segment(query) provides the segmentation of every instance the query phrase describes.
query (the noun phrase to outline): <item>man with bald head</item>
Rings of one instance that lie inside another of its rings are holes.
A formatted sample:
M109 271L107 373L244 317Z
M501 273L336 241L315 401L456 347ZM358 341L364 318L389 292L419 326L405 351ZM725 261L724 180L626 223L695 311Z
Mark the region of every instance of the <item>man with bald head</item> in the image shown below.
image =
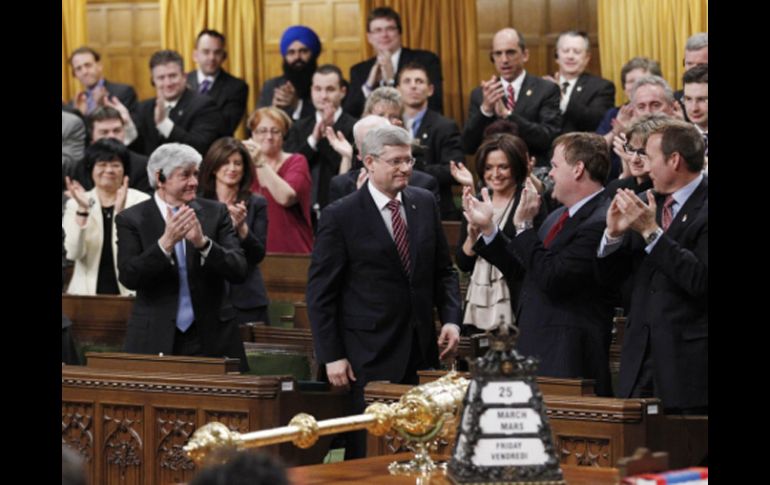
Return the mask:
M536 157L538 166L548 165L551 143L561 131L562 121L560 110L560 90L554 83L528 74L523 67L530 57L523 38L514 28L506 28L497 32L493 38L490 59L494 64L497 74L472 91L468 116L463 132L463 147L466 154L473 154L482 142L484 129L498 119L506 119L515 123L518 127L518 134L527 144L531 155Z

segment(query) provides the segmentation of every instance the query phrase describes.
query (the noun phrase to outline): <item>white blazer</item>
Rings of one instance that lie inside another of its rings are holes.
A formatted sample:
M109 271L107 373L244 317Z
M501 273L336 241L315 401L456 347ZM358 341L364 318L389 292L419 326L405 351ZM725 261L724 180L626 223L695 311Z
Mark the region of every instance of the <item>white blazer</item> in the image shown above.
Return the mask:
M96 288L103 241L103 221L101 205L95 189L86 192L87 197L94 202L90 209L85 227L80 227L76 221L76 212L81 209L73 198L67 201L62 223L65 233L66 258L75 262L73 274L66 293L85 295L96 295ZM129 207L150 198L146 193L130 188L127 194L125 208ZM116 277L117 279L117 235L113 214L112 227L112 251ZM118 282L119 291L122 296L134 295L133 291L129 290Z

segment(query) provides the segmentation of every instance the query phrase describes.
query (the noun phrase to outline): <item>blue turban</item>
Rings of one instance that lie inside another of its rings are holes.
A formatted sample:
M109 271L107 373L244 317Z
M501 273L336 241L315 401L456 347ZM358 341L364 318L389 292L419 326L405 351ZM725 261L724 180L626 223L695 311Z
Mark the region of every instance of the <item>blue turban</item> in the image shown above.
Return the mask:
M313 30L307 27L300 25L288 27L283 34L280 43L280 49L282 56L285 56L289 46L295 41L299 41L311 50L313 57L318 57L321 52L321 43L319 38Z

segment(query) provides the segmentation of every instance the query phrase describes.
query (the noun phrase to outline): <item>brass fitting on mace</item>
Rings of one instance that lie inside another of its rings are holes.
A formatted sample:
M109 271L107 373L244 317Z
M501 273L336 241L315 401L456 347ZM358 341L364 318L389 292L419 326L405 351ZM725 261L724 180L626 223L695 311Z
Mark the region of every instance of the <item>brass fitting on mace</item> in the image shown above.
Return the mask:
M184 450L197 465L201 465L209 453L217 448L228 447L239 449L259 447L291 441L300 448L309 448L317 442L320 436L356 430L365 429L378 437L394 429L410 437L421 437L439 431L447 415L458 416L469 381L455 372L451 372L437 380L412 388L393 404L374 403L367 407L363 414L317 421L313 416L303 413L296 414L286 426L241 434L218 422L211 422L196 430Z

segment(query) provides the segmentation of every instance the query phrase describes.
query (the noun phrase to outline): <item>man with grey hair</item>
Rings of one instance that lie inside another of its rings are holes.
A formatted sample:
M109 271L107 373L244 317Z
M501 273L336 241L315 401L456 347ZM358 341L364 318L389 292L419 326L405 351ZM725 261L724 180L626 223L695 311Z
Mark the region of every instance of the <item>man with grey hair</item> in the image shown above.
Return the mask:
M128 322L124 350L131 353L184 355L239 358L241 371L248 370L239 330L233 319L235 312L223 298L225 282L238 283L246 279L247 262L234 229L227 207L219 202L196 197L198 185L198 167L203 157L191 146L177 143L160 145L151 155L147 167L148 177L155 192L153 198L124 210L116 215L119 281L126 287L136 291L136 299Z
M701 32L691 35L686 42L683 62L685 73L697 65L708 64L708 32ZM684 89L675 92L674 96L677 102L681 104L683 111L685 107L683 101ZM685 120L690 122L686 110L684 112Z
M646 114L662 112L670 116L677 116L681 117L681 110L675 101L673 96L673 92L669 84L660 76L651 75L643 77L637 80L631 90L631 104L634 108L632 122L641 116Z
M364 167L360 166L332 178L329 188L329 199L330 203L355 191L365 184L368 178L368 172ZM391 124L385 116L372 114L364 117L353 126L353 133L358 152L356 156L361 164L361 145L366 134L374 128ZM431 191L438 202L440 202L439 186L436 177L414 168L409 178L408 185L424 188ZM352 156L352 148L347 149L348 156ZM337 150L338 144L331 145ZM374 92L367 101L374 97ZM378 88L375 92L379 90L385 88Z
M335 386L350 386L354 412L364 411L363 388L369 381L380 380L409 384L417 384L417 369L437 368L439 359L452 354L458 345L461 308L458 278L449 256L448 246L441 225L438 205L429 191L406 185L414 163L410 150L411 137L403 128L387 125L369 130L364 138L361 149L364 164L370 175L366 187L330 205L323 211L311 259L306 298L316 354L325 367L331 384ZM365 456L365 434L358 433L353 443L346 448L346 459ZM433 314L434 306L443 325L437 338Z

